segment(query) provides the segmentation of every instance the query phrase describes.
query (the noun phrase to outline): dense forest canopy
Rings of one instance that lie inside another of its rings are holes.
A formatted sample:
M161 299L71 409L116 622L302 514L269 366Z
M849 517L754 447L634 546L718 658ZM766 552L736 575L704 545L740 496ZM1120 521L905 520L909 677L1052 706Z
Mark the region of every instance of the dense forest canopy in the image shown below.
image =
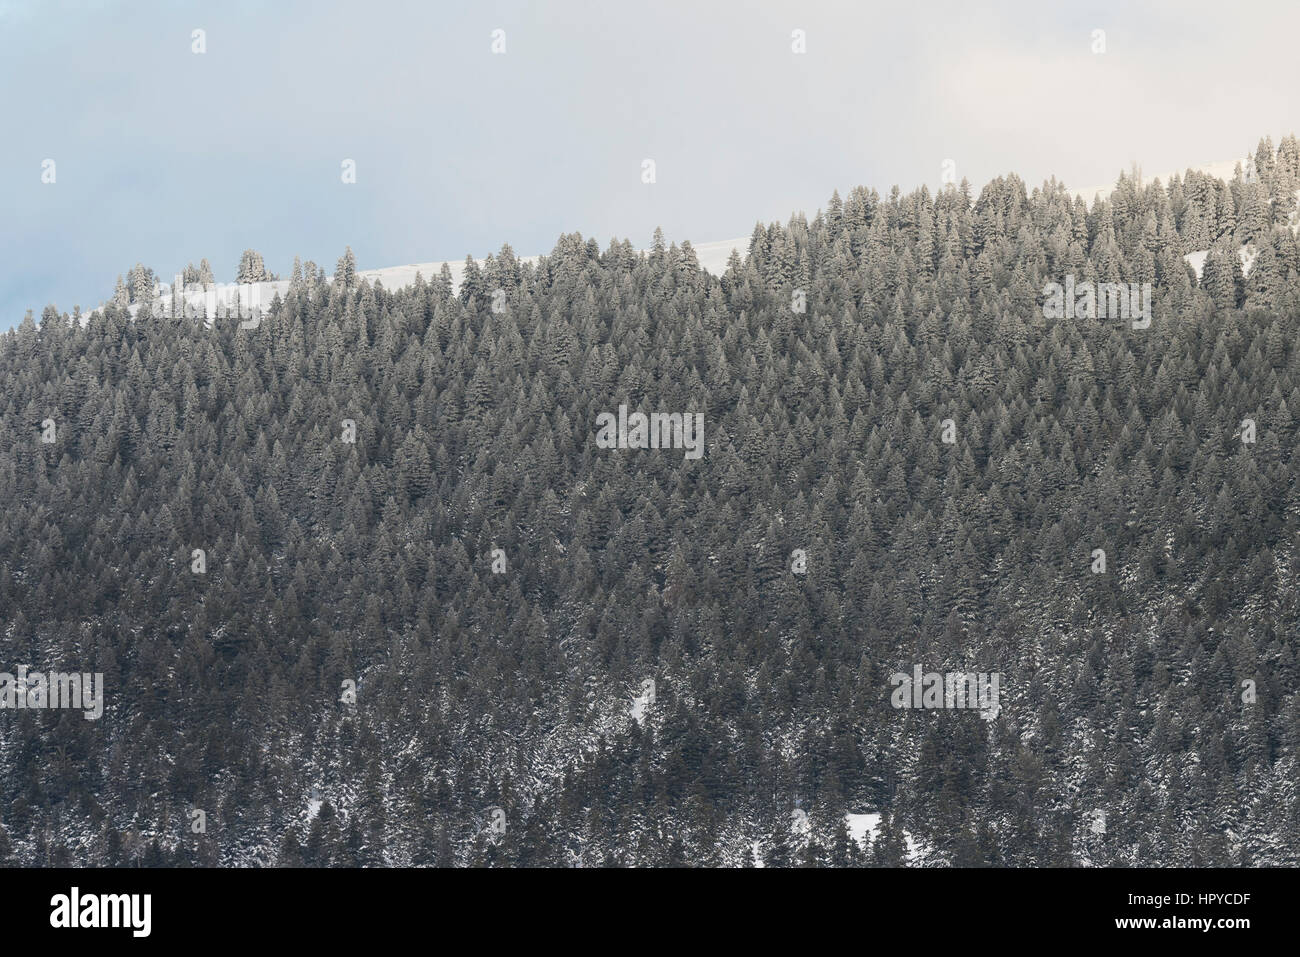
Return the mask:
M1300 457L1300 248L1295 229L1300 143L1261 142L1247 168L1227 183L1193 171L1166 184L1126 177L1090 207L1055 181L1031 190L1017 177L908 193L857 188L813 217L755 228L748 251L717 278L700 269L689 242L638 251L567 235L533 265L503 247L452 285L448 270L400 290L302 269L260 324L168 318L151 309L146 268L100 312L69 316L49 307L0 339L0 667L103 673L103 718L68 710L0 710L0 860L10 863L345 864L1300 864ZM889 675L918 667L1000 674L1000 713L893 708ZM1043 287L1066 278L1152 285L1152 324L1043 317ZM596 419L619 408L704 414L705 454L599 447ZM873 840L850 841L845 814L881 814ZM250 249L239 276L270 276ZM1199 279L1184 256L1208 249Z

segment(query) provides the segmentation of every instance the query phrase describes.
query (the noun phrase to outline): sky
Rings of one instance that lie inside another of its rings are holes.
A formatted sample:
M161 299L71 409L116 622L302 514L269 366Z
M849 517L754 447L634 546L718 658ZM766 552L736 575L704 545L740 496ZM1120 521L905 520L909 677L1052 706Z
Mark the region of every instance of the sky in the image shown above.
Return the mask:
M656 226L672 241L706 242L748 235L754 225L817 212L836 189L939 186L947 160L977 189L993 177L1015 171L1033 188L1054 175L1072 188L1105 186L1136 162L1148 175L1243 156L1264 136L1300 132L1300 4L1285 2L999 2L991 13L970 3L754 2L440 2L216 2L0 0L0 330L18 323L27 309L93 307L111 295L116 277L140 261L166 279L206 256L218 281L231 281L243 249L258 249L270 269L287 277L295 256L332 268L349 244L361 269L487 255L507 243L521 256L549 252L563 232L648 246ZM347 160L355 163L355 182L343 182Z

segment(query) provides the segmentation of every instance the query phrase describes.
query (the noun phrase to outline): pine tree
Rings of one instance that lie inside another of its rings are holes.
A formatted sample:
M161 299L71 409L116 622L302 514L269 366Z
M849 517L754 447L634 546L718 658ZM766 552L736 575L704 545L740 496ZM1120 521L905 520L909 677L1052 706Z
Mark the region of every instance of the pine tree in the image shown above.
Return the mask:
M353 289L357 282L355 257L349 245L343 256L339 258L334 275L334 281L345 289Z

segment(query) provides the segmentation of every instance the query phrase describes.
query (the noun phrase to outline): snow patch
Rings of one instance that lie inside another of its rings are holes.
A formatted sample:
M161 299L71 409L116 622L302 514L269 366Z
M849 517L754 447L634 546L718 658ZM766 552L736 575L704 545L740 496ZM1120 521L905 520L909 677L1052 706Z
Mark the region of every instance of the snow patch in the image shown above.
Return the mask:
M880 813L867 813L857 814L850 812L845 815L846 826L852 840L860 846L864 846L864 839L869 836L872 841L880 826L881 818Z
M1201 250L1189 253L1184 256L1184 260L1191 266L1195 273L1197 280L1200 281L1203 271L1205 261L1208 255L1209 250Z
M1175 175L1185 178L1189 169L1229 182L1233 180L1237 163L1241 164L1243 171L1248 170L1247 157L1209 162L1201 165L1175 170L1158 177L1162 185L1167 186ZM1086 202L1091 203L1095 197L1107 198L1116 190L1116 183L1104 186L1074 190L1075 195L1079 196ZM1143 175L1141 182L1145 184L1153 181L1153 177Z
M1200 250L1186 254L1183 258L1194 271L1198 282L1201 280L1204 266L1209 250ZM1242 268L1243 275L1248 275L1258 255L1258 250L1252 243L1241 246L1238 252Z
M791 833L806 842L811 833L811 824L806 813L801 809L796 809L792 812L791 819Z
M881 813L856 813L850 812L845 814L846 827L851 838L859 847L865 850L868 846L864 839L869 839L873 844L879 832L882 817ZM906 858L908 862L914 862L921 856L922 848L905 830L903 834L906 847Z
M749 237L704 243L698 245L692 244L698 262L702 269L714 276L720 276L725 273L730 255L733 250L737 252L742 261L747 257L749 246Z
M237 296L247 300L251 295L264 311L268 310L276 295L285 298L291 285L289 279L242 285L218 283L205 289L197 286L185 287L184 303L198 310L206 309L208 317L214 316L219 305L224 310L233 310ZM466 269L466 260L417 263L357 271L358 280L364 279L372 285L379 281L389 291L414 285L417 274L428 282L439 276L444 265L449 269L453 294L458 294ZM749 238L739 238L691 245L700 267L713 276L720 276L725 272L732 250L736 251L743 260L748 252ZM170 311L172 294L159 296L156 303L167 315ZM534 265L539 261L539 256L519 257L518 262ZM129 313L135 317L140 307L139 303L128 306ZM102 304L82 314L87 317L105 308ZM486 260L480 259L476 263L482 266Z
M647 689L640 695L634 698L630 709L630 713L633 719L639 724L644 724L645 717L652 702L652 698L653 694L652 690Z
M1088 820L1088 824L1090 832L1096 835L1104 836L1106 832L1106 811L1099 809L1091 812Z
M1243 271L1243 275L1248 275L1258 255L1258 249L1252 244L1247 244L1239 249L1239 254Z

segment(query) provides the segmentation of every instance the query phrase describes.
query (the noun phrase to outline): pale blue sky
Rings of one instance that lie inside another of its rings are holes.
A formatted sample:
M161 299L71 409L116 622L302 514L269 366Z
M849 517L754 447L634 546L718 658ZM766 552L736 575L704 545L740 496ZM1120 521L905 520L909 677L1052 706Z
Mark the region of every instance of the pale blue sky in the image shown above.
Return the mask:
M976 185L1013 170L1035 185L1054 172L1072 186L1104 184L1135 160L1149 173L1241 155L1262 135L1298 131L1300 6L1292 2L999 3L991 14L964 3L867 4L858 2L475 2L78 2L0 0L0 329L53 301L61 310L95 305L111 294L115 277L140 260L166 278L206 255L219 280L231 281L242 249L257 248L271 269L287 275L295 254L329 267L350 243L362 268L484 255L508 241L520 256L549 251L562 231L647 245L656 225L672 240L708 241L747 235L754 224L820 208L835 188L937 185L945 158ZM342 184L339 164L348 157L357 163L357 184ZM791 30L806 30L807 53L791 53ZM641 183L641 162L656 160L657 183ZM207 53L191 53L191 32L205 29ZM492 54L492 30L506 31L506 54ZM40 182L44 159L56 160L56 183ZM1106 30L1106 53L1091 52L1094 29Z

